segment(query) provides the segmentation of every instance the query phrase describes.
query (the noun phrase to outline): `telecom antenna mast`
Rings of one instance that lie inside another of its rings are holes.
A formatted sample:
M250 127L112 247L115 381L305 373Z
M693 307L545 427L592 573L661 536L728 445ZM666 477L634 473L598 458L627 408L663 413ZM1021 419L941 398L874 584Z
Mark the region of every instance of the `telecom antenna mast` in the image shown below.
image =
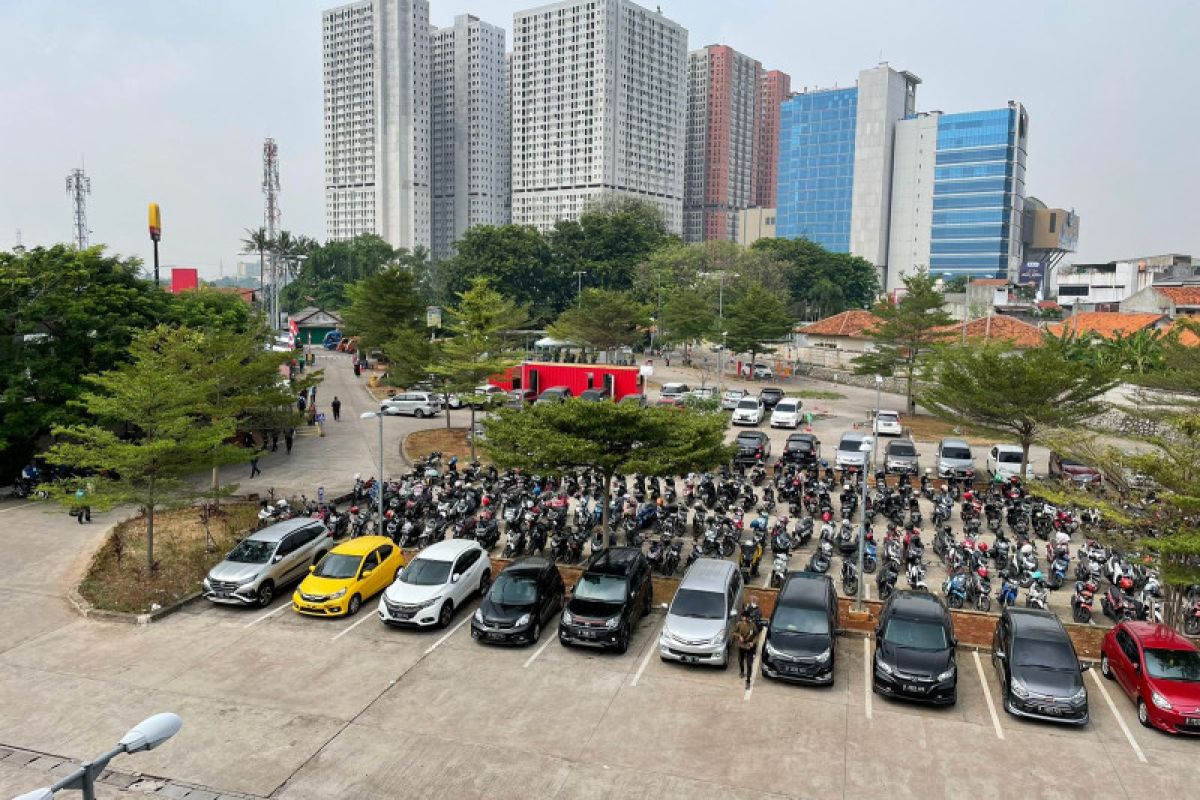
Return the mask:
M82 168L73 168L66 178L66 192L72 196L74 212L74 239L76 247L81 250L88 248L89 232L87 223L86 202L86 197L91 191L91 182Z
M278 196L280 189L277 146L274 138L266 138L263 147L263 178L262 189L265 196L264 226L271 251L269 257L271 281L269 315L272 326L277 330L280 328L279 309L280 270L275 244L280 221L280 211L278 203Z

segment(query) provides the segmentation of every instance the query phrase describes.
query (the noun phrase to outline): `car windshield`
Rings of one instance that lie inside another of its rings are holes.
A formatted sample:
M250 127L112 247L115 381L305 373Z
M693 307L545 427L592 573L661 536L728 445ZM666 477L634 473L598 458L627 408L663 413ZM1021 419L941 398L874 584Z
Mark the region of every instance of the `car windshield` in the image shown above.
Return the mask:
M898 422L898 415L894 414L890 414L885 412L881 412L877 418L880 422L888 423Z
M951 446L947 445L942 448L941 454L943 458L957 460L971 460L972 456L971 451L967 447Z
M753 399L743 399L738 404L738 409L756 409L758 405L758 401Z
M253 563L257 564L266 563L272 555L277 543L251 539L246 539L241 542L227 555L226 560L239 563Z
M813 446L811 441L806 439L798 439L796 440L789 440L787 444L788 449L795 450L811 450Z
M1039 640L1024 640L1018 639L1015 643L1014 664L1019 667L1027 667L1040 668L1057 671L1075 671L1079 669L1079 664L1070 646L1065 642L1058 642Z
M730 390L725 393L725 397L729 399L737 399L742 397L746 394L744 390Z
M1069 458L1061 458L1060 462L1063 466L1080 467L1086 466L1079 461Z
M502 573L497 579L490 589L489 596L492 601L500 604L515 605L528 605L535 602L537 594L537 576L530 574L515 574Z
M362 555L353 555L330 553L323 558L317 566L313 573L317 577L337 579L346 579L356 576L362 560Z
M625 599L625 581L622 577L607 575L594 575L584 574L576 585L574 595L576 599L613 603L623 603Z
M997 458L998 462L1014 464L1019 464L1022 459L1022 454L1018 451L999 451Z
M1200 682L1200 652L1192 650L1148 648L1144 652L1147 671L1150 678L1191 682Z
M709 619L719 619L724 618L725 613L723 593L700 591L689 589L680 589L676 594L671 605L670 614L676 616Z
M906 442L904 443L895 442L890 445L889 450L889 454L897 456L912 456L917 454L914 446Z
M826 635L830 633L828 618L824 611L818 609L787 606L778 606L771 620L771 633Z
M451 562L424 558L417 558L408 564L400 575L400 581L411 585L428 586L444 584L448 581L452 565Z
M739 436L738 436L736 441L739 446L746 447L758 447L760 440L755 434L744 434Z
M666 384L662 387L661 394L664 395L672 395L681 393L687 388L680 384Z
M940 623L893 617L887 623L883 637L884 641L896 647L921 650L944 650L949 646L945 629Z
M849 451L858 452L861 444L861 440L847 437L842 439L838 448L840 451L849 452Z
M775 407L775 412L783 414L790 413L795 413L797 409L795 403L791 401L782 401Z

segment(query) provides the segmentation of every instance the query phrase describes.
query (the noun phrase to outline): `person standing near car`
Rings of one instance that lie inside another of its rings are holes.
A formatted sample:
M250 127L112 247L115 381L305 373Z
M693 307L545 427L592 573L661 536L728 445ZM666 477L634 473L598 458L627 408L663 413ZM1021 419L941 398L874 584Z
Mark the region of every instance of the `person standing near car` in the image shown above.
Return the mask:
M748 614L748 605L747 610L743 612L733 630L733 640L738 653L739 677L745 677L746 687L750 687L757 636L757 627Z

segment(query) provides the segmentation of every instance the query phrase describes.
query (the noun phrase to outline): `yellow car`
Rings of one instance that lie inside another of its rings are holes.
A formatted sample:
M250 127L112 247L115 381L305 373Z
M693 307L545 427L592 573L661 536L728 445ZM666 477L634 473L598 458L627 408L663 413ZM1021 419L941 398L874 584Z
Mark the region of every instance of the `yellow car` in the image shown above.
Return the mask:
M334 547L310 571L293 594L293 610L299 613L316 616L351 616L357 613L363 601L388 587L405 564L403 553L389 538L378 536L366 536L352 539Z

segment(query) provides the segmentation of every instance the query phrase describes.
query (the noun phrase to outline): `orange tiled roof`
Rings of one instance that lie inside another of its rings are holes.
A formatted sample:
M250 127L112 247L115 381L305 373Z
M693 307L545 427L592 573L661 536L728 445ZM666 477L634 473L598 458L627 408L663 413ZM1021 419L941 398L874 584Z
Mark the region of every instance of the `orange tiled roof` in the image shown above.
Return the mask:
M1060 336L1066 331L1082 334L1093 332L1106 339L1121 335L1126 335L1153 326L1165 317L1161 314L1157 313L1089 312L1078 312L1061 322L1048 326L1048 330L1055 335Z
M999 278L992 279L973 279L970 281L970 285L983 286L996 286L998 287L1007 285L1007 280Z
M1178 306L1200 306L1200 287L1196 286L1161 286L1155 288L1157 292L1168 298L1171 302Z
M936 329L948 335L976 341L1007 342L1020 349L1042 346L1043 334L1039 327L1010 316L994 315L969 321L965 327L960 323Z
M856 338L868 338L870 333L881 321L878 317L866 310L849 310L820 320L802 328L802 332L807 335L842 336Z
M1168 333L1172 333L1178 331L1179 341L1183 346L1194 347L1200 345L1200 337L1191 330L1175 322L1168 328Z
M1057 302L1051 301L1039 301L1037 304L1037 308L1041 310L1061 309L1062 308Z

